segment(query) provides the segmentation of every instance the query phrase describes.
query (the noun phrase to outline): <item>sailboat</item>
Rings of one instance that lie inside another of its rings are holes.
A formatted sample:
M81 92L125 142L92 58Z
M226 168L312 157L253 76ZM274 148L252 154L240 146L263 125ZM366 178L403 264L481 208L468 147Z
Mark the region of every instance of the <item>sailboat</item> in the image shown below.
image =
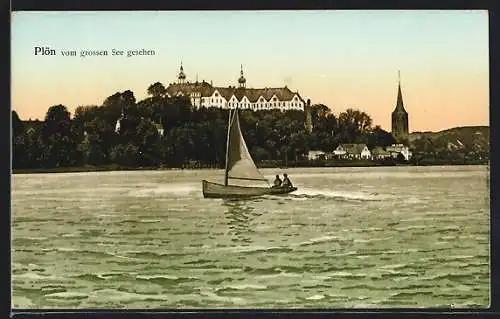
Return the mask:
M238 114L238 108L229 113L229 119L226 150L226 159L224 184L215 183L203 180L202 185L203 196L206 198L243 198L260 196L265 195L272 195L287 194L298 189L295 187L259 187L232 185L228 184L230 180L265 182L269 185L269 181L263 176L257 168L249 152L242 134Z

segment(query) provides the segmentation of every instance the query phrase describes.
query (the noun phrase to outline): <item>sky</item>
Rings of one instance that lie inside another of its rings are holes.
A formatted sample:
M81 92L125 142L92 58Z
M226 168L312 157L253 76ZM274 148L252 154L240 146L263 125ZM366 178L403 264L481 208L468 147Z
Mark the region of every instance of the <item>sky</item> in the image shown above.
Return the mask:
M217 86L237 85L241 64L249 87L288 87L313 103L325 104L337 115L348 108L360 109L370 115L374 123L390 131L391 115L396 103L399 69L404 103L409 116L410 131L436 131L458 126L489 125L489 74L488 11L380 11L354 11L223 11L33 12L12 12L11 45L11 107L23 119L43 119L49 106L64 104L72 114L76 107L83 105L101 105L107 96L127 90L133 91L138 101L146 97L148 85L159 82L165 85L175 82L181 61L188 81L205 80ZM125 50L125 56L80 56L81 50L108 50L110 55L112 49ZM154 50L155 55L126 57L127 50ZM36 46L54 49L57 55L34 55ZM78 56L62 56L61 51L76 50Z

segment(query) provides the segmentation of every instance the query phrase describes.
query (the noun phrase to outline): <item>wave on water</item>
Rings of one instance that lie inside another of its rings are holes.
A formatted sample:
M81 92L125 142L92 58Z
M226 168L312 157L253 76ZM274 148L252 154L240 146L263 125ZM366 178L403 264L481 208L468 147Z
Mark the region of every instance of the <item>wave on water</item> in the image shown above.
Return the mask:
M312 245L320 243L328 242L333 241L339 241L346 240L342 238L337 236L319 236L321 237L316 237L299 243L298 246L305 246Z
M325 298L325 295L321 294L318 294L305 298L307 300L320 300Z
M125 291L121 291L107 288L91 292L88 296L92 301L100 300L113 301L117 301L122 303L126 303L136 301L165 301L169 299L168 296L161 294L144 294L132 292Z
M16 279L21 279L25 281L39 281L54 280L52 279L58 280L62 280L62 278L54 275L42 274L33 271L30 271L12 276Z
M140 259L136 258L125 256L116 252L111 251L91 250L82 249L78 248L66 247L54 247L52 248L43 248L40 250L46 253L55 252L63 253L67 255L70 254L76 254L80 256L84 256L87 258L93 258L91 257L100 258L109 258L113 259L114 258L118 258L128 260L134 260L136 261ZM103 246L98 244L96 245Z
M85 195L85 197L89 197L92 195L96 195L96 196L108 193L114 193L118 192L123 191L123 187L115 186L105 186L95 185L92 187L84 187L70 186L66 185L63 187L48 188L46 185L39 187L35 189L23 190L15 190L15 196L23 196L44 195L57 195L56 199L59 201L75 201L75 194ZM58 196L63 194L74 195L69 197L63 196Z
M139 222L142 223L158 223L162 221L161 219L140 219Z
M352 279L363 278L367 278L368 275L365 273L357 273L345 271L335 271L337 272L332 272L329 274L328 275L328 279L330 280L336 278Z
M188 276L179 276L167 275L153 274L151 275L138 275L135 277L137 281L138 280L154 283L162 284L169 283L180 283L185 282L196 281L200 280L196 277Z
M54 293L47 294L43 297L47 298L52 299L50 298L65 299L84 299L88 298L88 294L87 293L75 292L58 292Z
M184 196L197 193L199 193L201 197L201 185L192 183L186 184L162 184L155 187L143 188L129 192L129 196L136 197L149 197L166 195Z
M229 291L248 290L264 290L268 289L266 285L246 284L230 284L222 287L218 288L215 289L216 292L223 291Z

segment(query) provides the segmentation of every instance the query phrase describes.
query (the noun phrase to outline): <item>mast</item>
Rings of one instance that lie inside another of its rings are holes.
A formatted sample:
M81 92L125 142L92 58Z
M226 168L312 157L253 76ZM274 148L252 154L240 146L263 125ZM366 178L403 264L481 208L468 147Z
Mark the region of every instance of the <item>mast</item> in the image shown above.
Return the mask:
M225 169L225 174L224 185L227 186L228 184L228 174L229 156L229 144L231 125L231 109L229 109L229 117L227 134L226 147Z

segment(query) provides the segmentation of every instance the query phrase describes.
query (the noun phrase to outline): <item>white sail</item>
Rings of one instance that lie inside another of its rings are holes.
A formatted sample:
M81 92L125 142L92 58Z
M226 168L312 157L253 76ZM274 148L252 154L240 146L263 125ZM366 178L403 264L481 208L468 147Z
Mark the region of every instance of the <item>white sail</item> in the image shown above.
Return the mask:
M230 127L228 136L227 161L227 175L229 179L253 181L264 181L268 183L268 181L258 170L249 152L242 134L239 121L238 111L234 110L232 118L230 122Z

